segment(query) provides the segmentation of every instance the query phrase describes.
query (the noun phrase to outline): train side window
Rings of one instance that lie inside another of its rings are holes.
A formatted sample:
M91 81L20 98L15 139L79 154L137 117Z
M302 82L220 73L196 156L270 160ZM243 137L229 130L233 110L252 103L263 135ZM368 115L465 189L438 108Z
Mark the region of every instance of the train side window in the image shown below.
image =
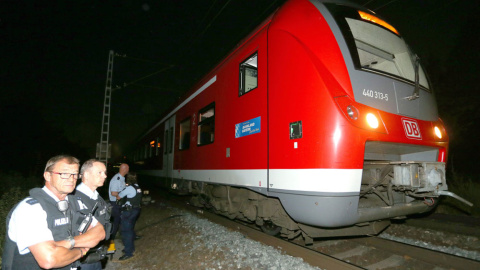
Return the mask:
M212 103L199 111L198 118L198 128L197 145L204 145L209 144L214 142L215 119L215 103Z
M250 56L244 61L240 64L239 71L239 97L254 89L258 88L258 69L257 65L258 61L258 52L256 52Z
M160 137L158 136L156 137L155 152L155 156L158 156L160 151L161 144L160 141Z
M149 157L152 157L153 155L153 151L155 148L155 140L151 140L153 141L150 141L149 148Z
M165 145L164 150L164 154L167 154L167 149L168 151L167 147L168 143L168 134L169 134L168 130L165 130L165 134L164 139L165 140L164 145Z
M179 132L180 136L179 147L180 150L184 150L189 148L190 144L190 124L191 120L189 116L188 118L180 123Z
M172 153L173 147L173 127L170 127L169 141L168 143L169 147L168 147L169 149L169 153Z

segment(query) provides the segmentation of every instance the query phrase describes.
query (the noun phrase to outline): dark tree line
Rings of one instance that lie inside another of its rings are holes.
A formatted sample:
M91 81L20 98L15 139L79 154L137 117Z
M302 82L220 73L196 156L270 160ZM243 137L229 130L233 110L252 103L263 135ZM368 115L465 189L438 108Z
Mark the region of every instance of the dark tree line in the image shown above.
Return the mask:
M480 21L470 16L470 20L462 28L460 37L455 43L456 45L446 59L430 58L427 64L427 70L431 77L436 94L440 116L443 120L446 126L450 139L450 149L448 167L451 172L460 173L472 176L478 174L477 168L480 163L478 160L478 153L480 149L480 98L479 75L480 54L478 51L478 44L480 44L480 37L477 32L480 26Z
M53 123L47 121L43 118L37 97L26 96L13 97L2 103L0 107L0 119L2 123L2 135L0 151L2 158L0 165L0 172L19 172L27 176L37 176L41 177L47 161L50 157L60 154L70 154L82 160L88 157L84 150L68 140L60 129L55 127ZM68 117L69 114L76 113L73 111L66 111L61 114L61 117ZM53 102L50 106L56 106Z

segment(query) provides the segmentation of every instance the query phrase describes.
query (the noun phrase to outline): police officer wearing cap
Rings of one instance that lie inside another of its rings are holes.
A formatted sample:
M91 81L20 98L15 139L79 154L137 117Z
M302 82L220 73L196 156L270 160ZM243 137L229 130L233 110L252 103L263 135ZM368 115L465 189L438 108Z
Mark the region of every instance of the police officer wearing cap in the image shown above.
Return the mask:
M74 197L68 194L74 190L78 176L79 162L75 157L64 155L52 157L48 162L44 172L45 186L41 188L35 188L29 191L30 196L23 200L13 208L7 216L7 233L2 258L2 270L19 269L48 269L52 268L63 269L76 269L79 259L83 257L89 249L96 246L105 236L104 228L93 223L85 233L79 235L76 224L80 219Z
M132 257L135 250L134 241L136 237L134 230L135 224L138 217L140 213L141 202L142 198L142 191L137 182L136 173L130 172L127 176L126 184L127 186L124 190L119 193L119 197L121 198L121 202L125 202L122 204L121 219L121 229L122 241L124 245L125 249L124 250L125 254L118 259L121 261L127 260Z
M74 195L81 209L81 213L86 217L92 214L104 227L105 229L106 241L110 236L111 225L110 220L111 205L103 200L96 189L103 186L107 175L105 163L95 159L91 159L86 161L85 161L80 170L80 173L82 181L76 188ZM90 250L90 251L81 261L80 270L102 270L102 265L101 260L106 259L107 249L102 240L98 246Z
M129 171L129 166L123 162L120 166L119 171L110 181L109 188L109 199L112 206L112 213L111 213L113 220L113 225L111 234L110 238L111 240L115 239L116 234L120 225L121 217L120 218L121 210L121 206L117 203L117 199L121 199L118 195L125 187L125 175L127 175Z

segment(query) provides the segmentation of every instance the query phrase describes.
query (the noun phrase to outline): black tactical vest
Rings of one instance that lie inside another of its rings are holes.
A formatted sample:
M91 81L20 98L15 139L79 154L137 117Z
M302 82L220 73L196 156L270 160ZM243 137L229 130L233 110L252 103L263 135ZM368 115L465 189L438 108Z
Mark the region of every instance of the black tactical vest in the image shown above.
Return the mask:
M87 209L82 209L78 211L83 215L88 215L97 202L97 207L93 215L104 227L106 235L105 240L108 240L110 236L111 224L110 220L111 214L111 205L106 203L102 197L98 196L97 200L92 199L81 191L75 190L75 194L74 194L76 202L81 209L80 204L86 205Z
M132 198L127 198L127 201L133 206L131 207L137 208L141 206L142 195L142 191L138 184L132 184L134 185L130 185L136 190L136 195Z
M43 190L40 188L34 188L29 191L30 195L26 202L32 205L39 203L47 214L47 224L53 235L54 241L59 241L64 240L69 236L73 236L78 235L73 227L74 220L78 219L78 215L76 213L77 209L74 203L75 198L69 194L69 209L64 213L57 208L57 202ZM18 250L17 244L10 239L8 235L8 228L11 216L18 204L12 208L7 217L7 233L5 239L5 243L2 258L2 270L28 269L41 269L31 252L21 255ZM54 268L57 269L70 269L79 264L75 261L74 263L61 268Z

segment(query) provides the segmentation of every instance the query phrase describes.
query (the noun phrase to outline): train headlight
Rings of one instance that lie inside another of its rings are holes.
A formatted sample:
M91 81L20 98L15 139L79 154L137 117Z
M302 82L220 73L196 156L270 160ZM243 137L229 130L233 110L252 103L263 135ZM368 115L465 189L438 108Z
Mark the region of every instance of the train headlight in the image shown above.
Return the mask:
M436 136L440 139L442 139L442 134L440 130L436 125L434 128L434 132Z
M353 120L357 120L358 116L358 111L354 106L350 105L347 108L347 113L349 117Z
M376 129L379 125L378 119L377 118L374 114L370 113L369 112L366 116L366 118L368 125L372 128Z
M353 100L348 96L341 96L339 97L335 97L335 100L338 106L346 120L356 127L366 130L370 132L375 132L379 133L388 134L384 121L382 120L382 116L380 112L374 108L358 103ZM444 136L445 138L445 132L443 132ZM433 130L433 124L432 127Z

